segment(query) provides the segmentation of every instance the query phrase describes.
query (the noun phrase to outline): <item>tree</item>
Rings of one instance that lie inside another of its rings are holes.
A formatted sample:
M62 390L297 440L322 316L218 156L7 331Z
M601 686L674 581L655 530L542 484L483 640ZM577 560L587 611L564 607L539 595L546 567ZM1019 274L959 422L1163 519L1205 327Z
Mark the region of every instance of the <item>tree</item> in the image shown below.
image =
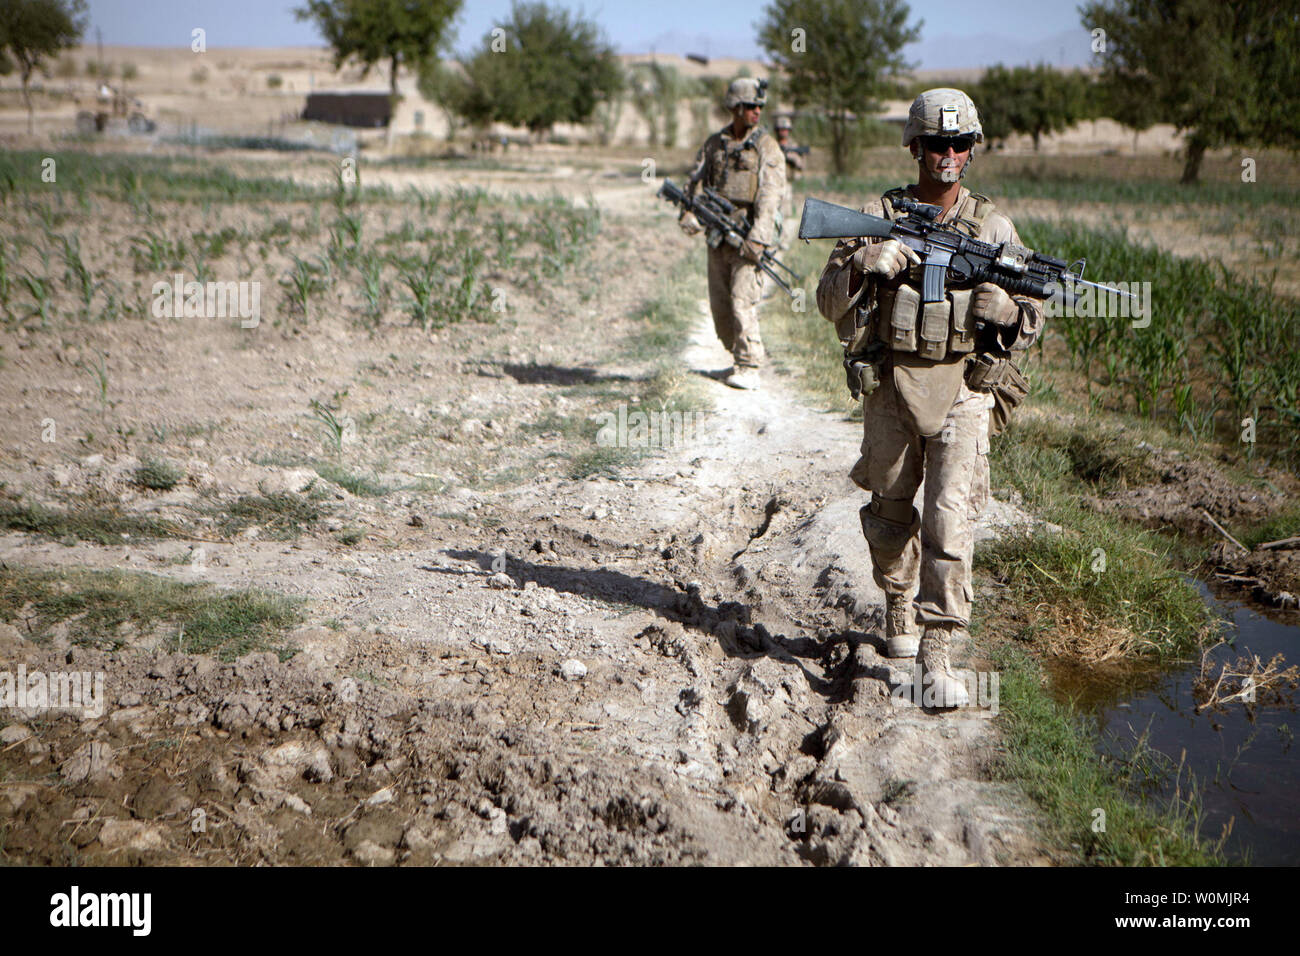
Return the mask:
M78 44L86 26L85 14L86 8L85 0L5 0L0 5L0 66L6 63L20 72L24 99L28 113L28 133L34 132L34 116L30 93L30 79L37 70L43 70L46 59Z
M453 140L458 123L458 118L464 116L471 91L465 76L458 65L453 65L431 58L421 65L418 85L419 91L424 98L439 105L443 110L448 122L447 141Z
M1112 76L1103 78L1098 84L1102 113L1134 131L1134 153L1137 153L1139 134L1159 121L1160 115L1149 78L1133 79L1123 82Z
M854 136L861 117L868 117L880 111L883 100L895 94L898 78L912 68L902 59L901 48L919 38L922 21L907 26L910 9L904 0L773 0L764 11L765 20L759 25L759 43L787 77L786 94L796 108L816 107L825 112L829 134L832 167L836 173L847 173Z
M688 90L688 84L675 67L657 63L639 63L632 66L630 80L631 100L649 127L649 145L656 146L662 144L670 148L676 147L679 130L677 110L679 101Z
M1300 79L1300 21L1291 5L1255 0L1094 0L1081 8L1084 26L1105 40L1098 53L1107 85L1127 85L1146 93L1160 118L1188 134L1182 183L1196 183L1206 149L1248 141L1296 149L1300 144L1300 118L1295 115L1295 95Z
M294 9L295 17L301 21L313 21L334 52L334 65L336 69L351 57L362 63L363 76L382 60L389 61L391 94L396 98L398 73L401 66L416 69L449 43L452 22L459 12L463 0L308 0L306 6Z
M484 36L476 52L463 65L471 88L463 106L466 118L474 122L495 121L525 126L536 135L545 134L558 122L587 123L598 105L621 94L625 78L611 47L602 37L595 23L561 8L550 8L544 3L516 3L512 7L511 16Z
M999 64L988 69L970 91L978 109L986 140L1002 140L1012 133L1024 133L1032 136L1036 152L1043 135L1065 130L1077 122L1095 115L1096 95L1089 78L1078 72L1061 72L1045 65L1009 69Z

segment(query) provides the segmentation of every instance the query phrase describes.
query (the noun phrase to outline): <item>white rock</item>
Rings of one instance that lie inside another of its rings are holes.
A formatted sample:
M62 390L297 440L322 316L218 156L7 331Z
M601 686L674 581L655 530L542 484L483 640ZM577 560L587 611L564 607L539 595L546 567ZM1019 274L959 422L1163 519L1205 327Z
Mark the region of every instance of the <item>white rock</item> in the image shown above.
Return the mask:
M0 731L0 744L6 745L13 744L26 739L31 735L30 729L21 724L14 724L6 727Z
M585 664L579 660L575 659L570 659L563 662L561 666L561 671L562 677L566 680L579 680L584 678L587 674L588 670Z

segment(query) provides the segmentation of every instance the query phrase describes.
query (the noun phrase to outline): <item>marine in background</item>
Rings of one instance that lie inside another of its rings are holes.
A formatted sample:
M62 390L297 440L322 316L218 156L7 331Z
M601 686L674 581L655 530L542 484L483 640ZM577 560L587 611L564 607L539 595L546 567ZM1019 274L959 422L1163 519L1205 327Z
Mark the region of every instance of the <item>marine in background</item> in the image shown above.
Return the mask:
M759 123L766 96L766 81L741 77L730 84L723 103L733 116L729 124L709 137L698 152L686 191L692 198L703 184L732 202L753 224L745 241L738 249L725 243L708 247L708 285L710 306L717 336L732 355L733 365L722 381L735 388L754 389L760 386L759 370L766 359L757 317L765 277L757 264L767 248L776 249L779 239L779 211L786 190L785 158L776 140ZM703 229L694 215L687 210L678 219L686 235L696 235Z

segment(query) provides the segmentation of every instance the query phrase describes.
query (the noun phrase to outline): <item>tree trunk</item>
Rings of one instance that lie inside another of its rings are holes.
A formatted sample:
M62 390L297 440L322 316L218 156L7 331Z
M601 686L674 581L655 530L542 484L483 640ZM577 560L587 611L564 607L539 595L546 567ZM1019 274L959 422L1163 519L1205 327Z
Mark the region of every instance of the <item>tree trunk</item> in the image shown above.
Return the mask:
M1185 164L1181 180L1181 184L1192 184L1198 181L1200 167L1206 148L1205 142L1198 136L1194 134L1188 143L1187 147Z
M28 131L29 135L34 134L34 116L30 93L30 84L31 70L24 70L22 74L22 86L24 99L28 114Z
M1040 144L1041 130L1034 130L1032 135L1033 137L1034 151L1038 152L1040 148Z
M398 94L398 87L397 83L399 64L397 54L393 54L390 60L390 92L395 101Z
M833 169L836 175L845 175L847 171L846 141L845 120L841 117L832 117L830 123L832 158Z

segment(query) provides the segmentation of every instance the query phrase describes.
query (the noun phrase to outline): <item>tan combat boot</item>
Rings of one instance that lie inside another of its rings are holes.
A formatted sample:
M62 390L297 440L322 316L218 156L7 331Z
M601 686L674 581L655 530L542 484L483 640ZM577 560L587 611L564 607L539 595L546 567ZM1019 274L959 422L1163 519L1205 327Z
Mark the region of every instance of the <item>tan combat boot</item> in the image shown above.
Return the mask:
M723 379L724 383L734 388L748 390L758 389L760 385L760 375L759 368L734 366L730 373Z
M950 668L948 653L949 643L953 633L963 629L956 625L935 625L927 628L920 642L918 658L922 682L922 706L941 709L969 706L969 695L964 683L953 674Z
M888 594L887 601L885 623L887 656L891 658L901 658L916 657L921 638L913 621L912 608L912 601L905 595Z

